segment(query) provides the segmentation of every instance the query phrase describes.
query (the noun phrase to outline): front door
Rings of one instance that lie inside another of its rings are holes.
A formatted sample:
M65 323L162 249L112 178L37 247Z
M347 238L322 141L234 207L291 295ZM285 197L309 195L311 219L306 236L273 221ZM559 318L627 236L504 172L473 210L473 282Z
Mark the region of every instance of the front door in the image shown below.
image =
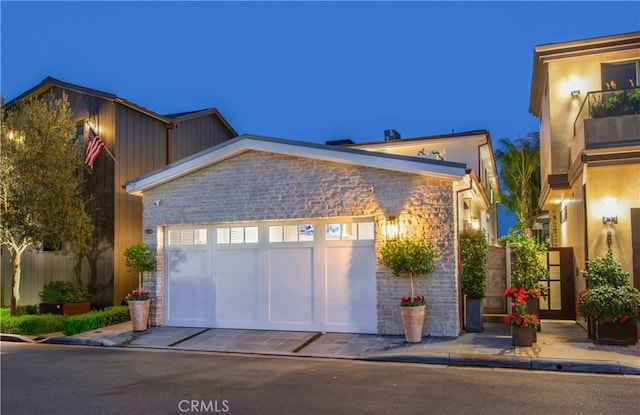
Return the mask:
M549 319L554 319L575 320L576 316L575 312L574 271L574 261L572 248L550 247L543 260L549 272L549 280L540 282L548 288L549 294L547 298L540 298L540 318Z

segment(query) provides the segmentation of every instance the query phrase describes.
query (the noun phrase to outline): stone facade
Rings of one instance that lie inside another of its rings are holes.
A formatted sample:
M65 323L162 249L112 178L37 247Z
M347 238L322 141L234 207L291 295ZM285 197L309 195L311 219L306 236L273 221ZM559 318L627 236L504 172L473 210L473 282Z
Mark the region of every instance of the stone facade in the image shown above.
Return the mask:
M394 215L409 228L421 227L435 247L436 272L426 278L420 277L415 280L416 293L425 294L428 303L424 335L455 337L460 333L458 298L456 237L453 180L398 172L380 169L256 151L248 151L146 191L143 197L144 241L158 251L158 270L145 279L145 288L152 295L151 325L163 325L164 286L163 247L165 225L205 224L342 217L373 217L376 224L376 251L378 256L383 243L385 218ZM394 277L388 269L378 264L377 273L378 330L380 334L398 335L403 333L398 304L400 299L410 291L408 277Z

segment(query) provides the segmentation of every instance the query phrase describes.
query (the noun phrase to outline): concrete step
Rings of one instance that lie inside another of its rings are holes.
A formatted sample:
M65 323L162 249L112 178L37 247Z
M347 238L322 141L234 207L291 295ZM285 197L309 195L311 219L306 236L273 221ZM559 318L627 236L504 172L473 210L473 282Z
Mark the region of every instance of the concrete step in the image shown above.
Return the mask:
M486 322L493 322L504 323L505 321L506 314L489 314L485 313L484 315L483 313L483 321Z

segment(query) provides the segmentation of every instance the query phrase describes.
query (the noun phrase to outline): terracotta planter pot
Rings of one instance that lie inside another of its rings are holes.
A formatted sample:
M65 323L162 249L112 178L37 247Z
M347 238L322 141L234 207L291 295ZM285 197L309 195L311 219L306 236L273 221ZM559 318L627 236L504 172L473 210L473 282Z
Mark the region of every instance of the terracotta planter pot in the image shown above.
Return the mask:
M519 346L528 347L532 346L534 333L535 333L535 328L519 328L512 326L512 346Z
M143 331L147 330L148 326L149 316L150 300L146 300L142 301L129 301L128 305L133 328L133 331Z
M418 343L422 341L422 335L425 312L425 306L405 307L400 307L406 341L412 343Z

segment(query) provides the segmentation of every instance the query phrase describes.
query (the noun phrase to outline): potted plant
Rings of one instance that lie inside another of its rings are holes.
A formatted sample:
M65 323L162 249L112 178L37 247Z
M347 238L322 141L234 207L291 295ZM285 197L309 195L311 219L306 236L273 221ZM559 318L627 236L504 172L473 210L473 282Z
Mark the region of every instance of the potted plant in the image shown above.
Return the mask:
M486 267L488 246L484 232L480 230L468 229L462 232L460 236L460 251L462 271L461 274L461 281L462 291L465 296L465 330L469 332L483 332L483 313L482 302L486 292Z
M617 344L628 345L637 343L637 326L636 322L640 317L640 292L631 285L628 278L629 274L621 268L621 264L614 259L612 253L608 252L604 256L595 258L587 262L587 267L583 272L588 288L579 294L576 309L578 314L587 319L590 338L605 344Z
M421 342L424 320L426 301L424 295L415 295L413 282L414 276L426 276L435 270L433 259L434 253L431 244L424 237L400 237L386 242L381 251L381 263L390 269L394 276L409 275L410 281L410 295L401 297L400 309L406 341L414 343Z
M527 302L528 294L526 288L513 288L505 290L505 295L512 297L513 301L511 303L512 311L506 316L505 321L512 327L512 344L515 346L531 346L534 341L534 335L539 324L539 319L537 315L528 311Z
M126 259L125 264L129 272L134 272L138 273L138 289L131 292L125 299L128 305L134 332L147 330L149 318L150 298L148 292L142 290L142 280L144 272L153 272L156 268L156 259L155 254L148 245L140 243L131 246L125 250L124 255Z
M86 287L82 286L78 281L56 280L48 283L43 286L43 290L40 294L41 302L39 306L40 314L62 314L68 316L82 314L90 311L89 293Z
M527 295L525 299L527 306L528 313L539 316L539 297L547 295L546 289L540 286L540 281L548 279L549 271L541 261L541 257L546 251L546 246L538 242L532 238L521 237L517 241L514 264L511 273L511 288L524 288ZM533 341L537 341L537 335L536 331L540 329L539 323L533 334Z

